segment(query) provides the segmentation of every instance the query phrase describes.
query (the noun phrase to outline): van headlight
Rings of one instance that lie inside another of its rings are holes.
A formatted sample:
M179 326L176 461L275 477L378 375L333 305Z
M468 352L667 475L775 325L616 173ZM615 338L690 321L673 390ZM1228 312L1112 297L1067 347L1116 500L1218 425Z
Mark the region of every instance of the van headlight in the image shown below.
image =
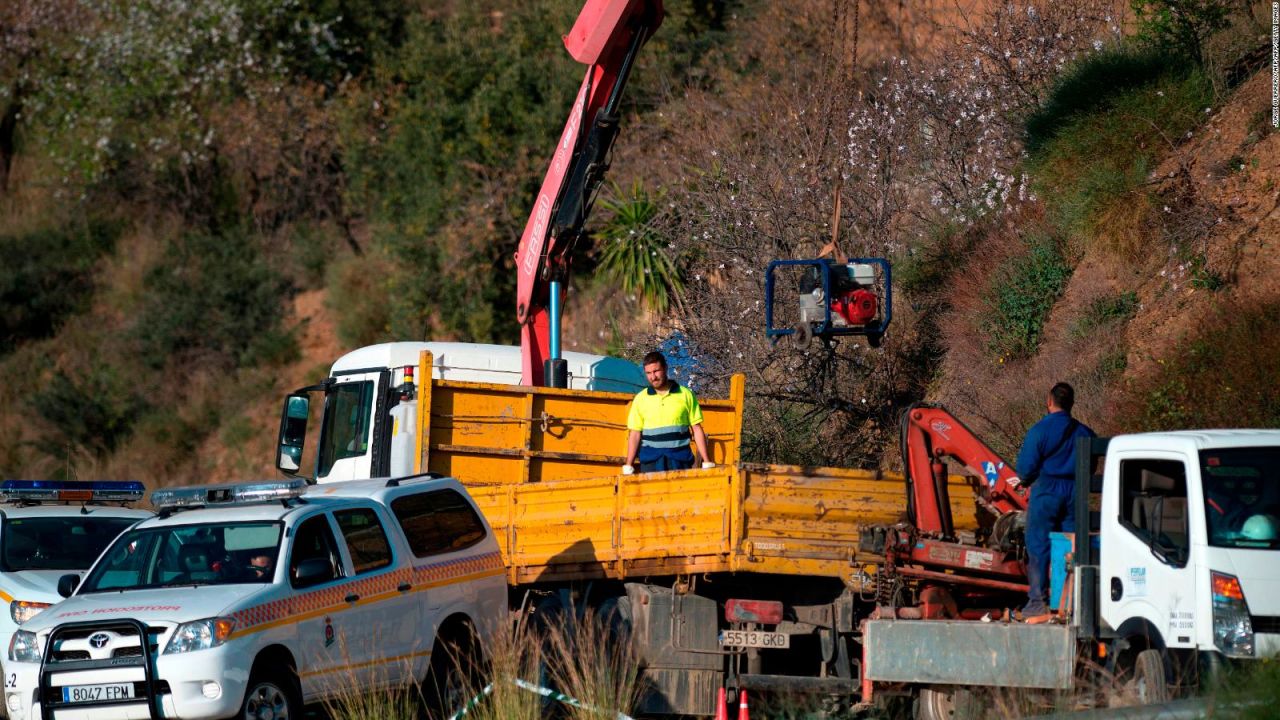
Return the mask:
M44 610L50 607L51 603L18 600L14 600L10 604L11 617L18 626L34 617Z
M234 627L234 621L229 618L209 618L181 624L174 632L166 646L164 653L180 653L213 648L222 645L229 637Z
M17 630L11 638L8 654L9 659L16 662L35 663L40 663L42 659L39 649L36 634L29 631Z
M1254 634L1248 609L1239 580L1236 576L1211 571L1214 643L1225 654L1232 657L1253 657L1255 653Z

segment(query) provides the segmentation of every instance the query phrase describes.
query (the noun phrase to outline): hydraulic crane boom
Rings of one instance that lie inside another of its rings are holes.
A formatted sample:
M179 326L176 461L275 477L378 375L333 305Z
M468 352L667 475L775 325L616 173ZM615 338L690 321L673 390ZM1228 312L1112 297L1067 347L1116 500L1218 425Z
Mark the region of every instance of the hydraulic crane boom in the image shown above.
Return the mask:
M580 236L598 188L609 166L608 155L619 128L618 106L639 48L661 24L664 14L661 0L587 0L568 36L564 38L565 47L575 60L588 66L586 73L530 214L516 254L517 278L517 318L521 325L522 385L544 385L546 363L559 355L558 318L560 285L566 277L568 252Z
M949 538L954 535L946 484L946 474L942 459L949 456L959 461L976 475L986 479L990 509L998 515L1026 509L1028 500L1026 489L1009 481L1017 477L1014 469L975 435L963 423L942 407L917 403L903 414L901 424L901 450L904 461L904 473L907 479L909 519L918 531Z

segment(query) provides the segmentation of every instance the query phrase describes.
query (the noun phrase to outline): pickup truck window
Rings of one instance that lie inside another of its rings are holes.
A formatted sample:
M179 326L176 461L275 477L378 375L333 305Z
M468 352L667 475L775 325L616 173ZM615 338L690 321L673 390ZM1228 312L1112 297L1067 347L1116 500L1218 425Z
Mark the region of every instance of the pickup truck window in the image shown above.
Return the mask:
M393 513L405 534L415 556L421 558L436 554L456 551L470 547L481 541L485 536L484 526L470 504L457 492L451 489L403 496L395 499L390 503Z
M135 518L91 516L9 518L4 523L0 538L3 544L0 553L0 567L6 572L33 570L82 570L90 567L108 544L138 519Z
M322 433L323 440L317 468L318 476L323 477L329 473L335 461L364 455L368 449L368 419L372 414L374 387L373 380L338 384L333 387L326 401Z
M81 586L81 593L87 593L173 586L189 586L271 582L271 573L260 571L263 556L269 565L279 556L280 522L246 522L168 526L135 530L122 535L109 549Z
M389 565L392 560L392 553L383 528L375 512L365 507L334 512L334 516L342 533L352 560L354 573L358 574L374 570Z
M1279 547L1278 534L1280 527L1280 447L1205 450L1200 453L1201 474L1209 544L1216 547L1273 549Z
M1164 563L1180 567L1185 565L1189 553L1186 470L1182 462L1164 460L1125 460L1120 463L1121 481L1121 524L1146 542L1154 555Z
M341 576L342 572L337 545L326 514L309 518L301 523L297 529L289 563L289 576L292 587L306 587L330 581ZM322 560L326 565L329 573L299 582L298 573L300 565L307 560Z

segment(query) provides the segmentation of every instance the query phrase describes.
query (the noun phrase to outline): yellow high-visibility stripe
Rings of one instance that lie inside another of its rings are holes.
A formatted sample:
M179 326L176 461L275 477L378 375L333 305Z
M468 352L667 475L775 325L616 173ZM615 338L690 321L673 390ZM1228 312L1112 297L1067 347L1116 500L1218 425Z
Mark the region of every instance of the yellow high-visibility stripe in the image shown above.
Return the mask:
M431 650L424 650L393 657L383 658L352 664L336 665L325 668L298 673L300 678L304 678L339 671L346 671L358 669L378 664L398 662L431 655Z
M235 630L230 634L229 638L241 637L265 630L290 624L294 624L318 617L335 614L352 608L434 588L506 574L505 568L498 568L446 580L435 581L414 586L410 591L403 593L397 590L388 591L367 597L352 603L342 602L316 610L287 616L279 619Z

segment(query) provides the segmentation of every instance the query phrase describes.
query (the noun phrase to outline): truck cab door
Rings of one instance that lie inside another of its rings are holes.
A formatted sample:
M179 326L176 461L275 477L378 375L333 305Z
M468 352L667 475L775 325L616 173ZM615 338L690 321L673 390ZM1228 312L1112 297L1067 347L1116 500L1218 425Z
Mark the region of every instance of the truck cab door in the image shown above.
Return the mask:
M1191 559L1191 513L1187 479L1193 468L1179 452L1123 451L1108 454L1102 516L1100 614L1103 622L1124 637L1143 636L1156 647L1193 647L1195 640L1196 577Z
M388 392L390 372L384 369L371 369L335 374L326 390L316 469L316 482L324 482L387 476L388 472L389 448L386 439Z

